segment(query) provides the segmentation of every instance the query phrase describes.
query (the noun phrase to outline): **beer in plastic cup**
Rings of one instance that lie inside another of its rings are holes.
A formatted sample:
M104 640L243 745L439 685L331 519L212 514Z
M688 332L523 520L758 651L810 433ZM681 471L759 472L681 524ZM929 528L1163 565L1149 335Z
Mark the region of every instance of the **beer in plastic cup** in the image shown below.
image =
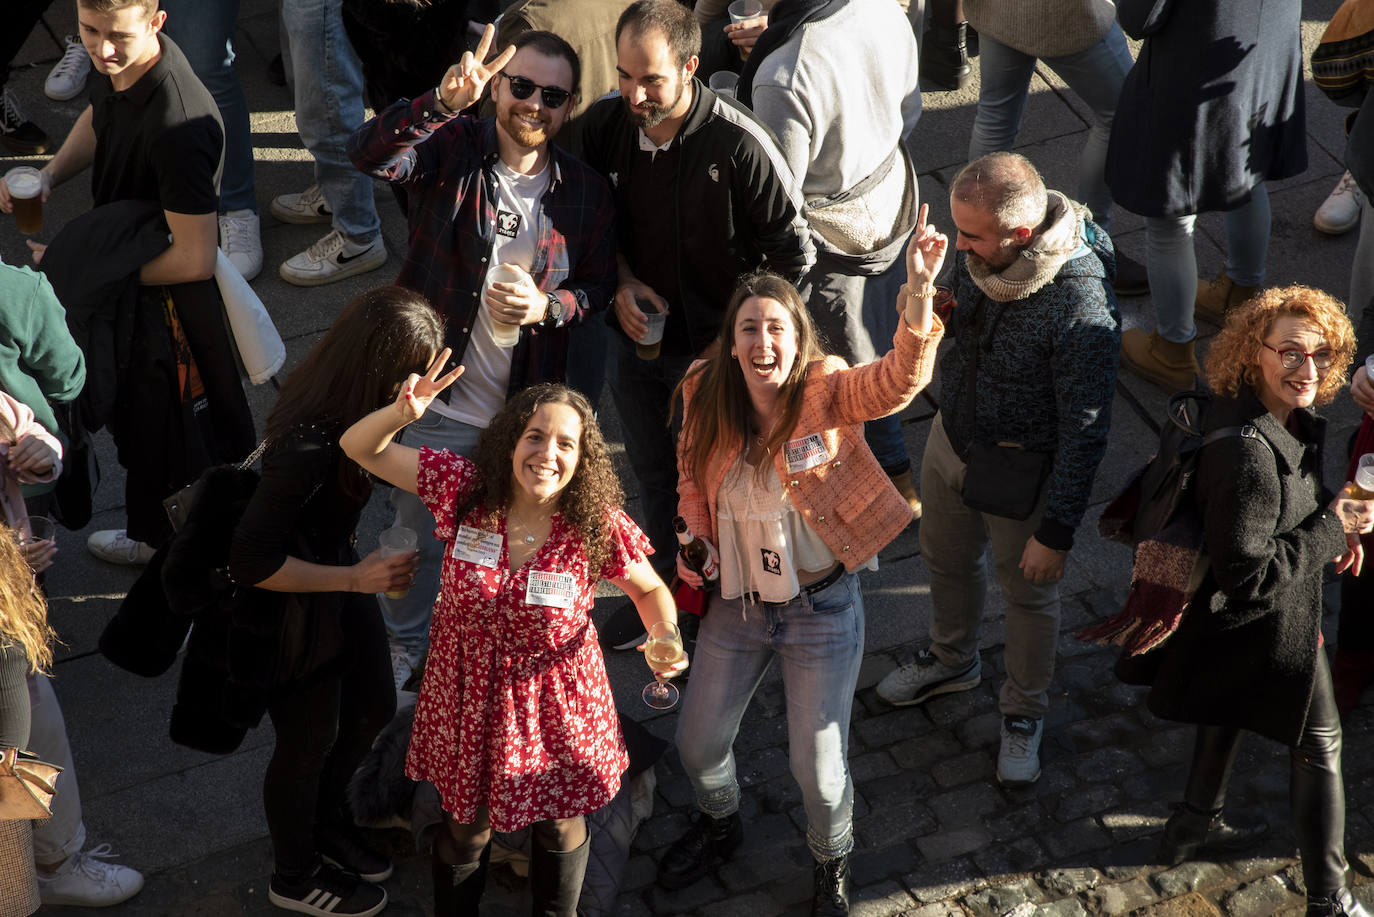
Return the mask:
M418 541L417 533L413 529L403 526L395 526L382 531L379 536L379 542L382 558L411 553L417 549ZM397 591L389 591L385 593L388 598L399 599L408 594L409 588Z
M14 214L20 233L33 234L42 231L43 225L42 179L38 169L26 165L9 170L4 177L11 196Z
M636 352L639 358L646 360L653 360L659 356L667 313L656 311L654 306L648 299L636 299L636 303L645 316L648 331L636 342Z
M490 322L490 329L496 344L503 348L514 347L519 339L519 325L510 324L498 321L491 314L489 308L484 300L482 307ZM520 279L520 274L510 267L503 265L493 266L488 272L487 279L488 288L495 283L504 283L511 284L518 283Z
M1351 490L1351 497L1360 500L1369 500L1374 499L1374 453L1363 454L1358 463Z

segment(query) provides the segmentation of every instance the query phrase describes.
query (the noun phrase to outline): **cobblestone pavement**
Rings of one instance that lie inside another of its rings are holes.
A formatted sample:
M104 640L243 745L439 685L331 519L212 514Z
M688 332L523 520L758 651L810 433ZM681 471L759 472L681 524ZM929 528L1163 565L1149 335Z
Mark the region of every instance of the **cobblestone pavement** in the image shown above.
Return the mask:
M1229 804L1272 825L1268 838L1241 856L1168 868L1152 862L1160 827L1182 792L1191 732L1148 715L1139 691L1119 685L1111 675L1112 652L1073 640L1075 630L1119 608L1129 569L1128 555L1094 536L1093 520L1126 475L1149 455L1164 399L1134 379L1123 378L1115 404L1111 444L1067 570L1059 664L1042 752L1043 776L1029 789L1002 789L994 778L999 726L994 693L1002 677L1000 600L993 589L983 632L984 681L978 688L915 708L889 709L872 692L883 672L926 642L930 589L912 529L881 553L881 570L864 576L868 651L854 704L850 762L855 784L854 914L858 917L981 917L1148 913L1184 917L1256 917L1297 911L1303 899L1287 811L1287 754L1274 744L1251 736L1236 767ZM63 638L55 675L75 750L91 843L110 842L123 861L148 873L144 893L110 912L117 915L279 914L265 899L270 853L258 795L272 735L261 727L232 756L210 757L172 746L165 735L175 678L144 680L112 668L94 649L99 632L134 578L132 572L93 561L81 547L86 533L59 533L60 560L50 579L53 618ZM617 915L765 916L807 914L811 880L799 794L789 773L781 683L774 672L759 689L736 746L744 792L745 845L718 874L676 893L653 885L656 857L684 829L691 806L689 786L671 751L657 767L656 809L636 838ZM280 225L265 213L271 196L303 189L312 179L284 91L264 76L276 39L276 4L270 0L242 0L238 62L251 102L267 268L254 284L285 336L294 364L355 292L394 279L406 232L385 188L377 196L392 260L377 272L317 290L286 287L275 275L275 264L314 241L322 228ZM1310 170L1270 188L1274 217L1269 282L1305 282L1344 294L1355 239L1322 237L1311 228L1311 214L1340 176L1342 114L1308 86ZM1085 108L1049 73L1037 77L1018 148L1039 164L1053 187L1071 189L1087 122ZM977 82L963 93L931 93L912 148L936 225L949 225L944 188L964 158ZM1362 705L1345 726L1350 873L1366 901L1374 868L1374 766L1366 761L1374 709ZM59 138L80 112L80 102L45 103L40 86L56 47L40 32L29 40L11 83L29 115ZM429 869L403 831L376 834L398 859L387 915L429 914ZM648 673L636 653L610 653L607 666L626 711L670 739L677 714L651 711L636 699ZM98 442L103 474L93 529L120 525L122 476L107 438ZM523 882L503 867L494 871L484 912L499 917L528 913ZM902 415L912 456L919 456L939 392L933 388ZM90 203L80 180L57 191L42 240ZM1344 465L1337 453L1359 418L1348 401L1326 410L1332 421L1328 473ZM1202 273L1211 275L1222 261L1219 220L1201 219L1197 254ZM1145 255L1140 219L1118 211L1112 237L1139 260ZM1337 0L1304 3L1304 39L1309 51ZM17 262L27 254L11 222L0 219L0 257ZM1127 326L1151 325L1148 298L1121 301ZM378 494L359 533L370 545L387 513ZM70 0L48 12L58 35L73 28ZM273 393L265 386L249 393L258 419L264 418ZM607 401L600 412L609 439L618 450L618 421ZM617 601L607 593L599 617Z

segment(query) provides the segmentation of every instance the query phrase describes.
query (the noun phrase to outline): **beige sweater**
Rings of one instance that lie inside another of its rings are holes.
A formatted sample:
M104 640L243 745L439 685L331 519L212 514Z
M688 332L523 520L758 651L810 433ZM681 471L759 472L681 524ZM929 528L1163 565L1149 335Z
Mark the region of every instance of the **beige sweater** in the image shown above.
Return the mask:
M1116 17L1115 4L1110 0L964 0L963 8L968 21L979 33L1023 53L1040 58L1051 58L1083 51L1095 44L1106 34Z

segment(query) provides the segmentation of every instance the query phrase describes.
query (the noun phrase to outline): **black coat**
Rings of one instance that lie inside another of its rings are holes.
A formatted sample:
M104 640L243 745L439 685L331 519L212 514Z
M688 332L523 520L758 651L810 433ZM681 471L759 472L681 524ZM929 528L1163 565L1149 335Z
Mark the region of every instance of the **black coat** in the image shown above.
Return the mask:
M1332 496L1320 486L1320 447L1326 424L1308 411L1295 411L1296 437L1281 425L1252 393L1236 398L1215 397L1207 415L1206 430L1252 423L1272 448L1247 437L1226 437L1206 447L1199 461L1194 490L1205 533L1205 546L1212 565L1174 636L1157 651L1119 667L1138 671L1155 666L1149 709L1165 719L1203 724L1239 726L1294 746L1303 730L1314 686L1321 614L1323 567L1347 547L1339 518L1327 508Z
M1119 0L1119 19L1127 32L1146 41L1126 78L1114 119L1105 176L1117 203L1138 215L1168 217L1234 209L1247 203L1256 183L1300 174L1307 166L1299 0L1255 0L1251 3L1205 0Z

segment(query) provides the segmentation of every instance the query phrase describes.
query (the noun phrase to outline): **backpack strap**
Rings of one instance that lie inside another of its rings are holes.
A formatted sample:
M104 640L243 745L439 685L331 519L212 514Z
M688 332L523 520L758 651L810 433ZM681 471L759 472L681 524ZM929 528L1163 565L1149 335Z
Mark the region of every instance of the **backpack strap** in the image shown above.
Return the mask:
M1205 435L1202 440L1199 449L1219 440L1235 436L1260 441L1273 455L1273 447L1254 425L1249 424L1238 426L1230 426L1217 429Z

